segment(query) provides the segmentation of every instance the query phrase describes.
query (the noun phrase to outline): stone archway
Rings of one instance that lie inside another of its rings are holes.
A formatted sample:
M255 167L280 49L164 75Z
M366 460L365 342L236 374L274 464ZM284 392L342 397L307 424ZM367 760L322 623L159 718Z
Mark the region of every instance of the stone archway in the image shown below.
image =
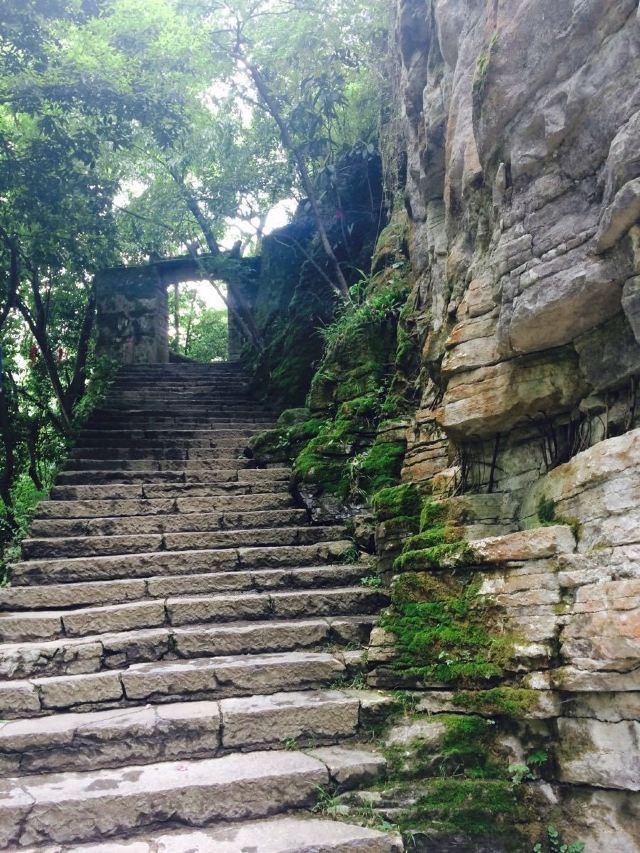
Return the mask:
M227 285L227 297L229 305L229 361L237 361L245 340L234 316L234 311L251 312L254 304L260 258L236 258L225 255L204 255L196 257L188 256L157 261L143 266L124 266L107 269L96 274L97 332L97 350L99 355L106 355L121 364L166 363L169 359L168 332L168 287L173 284L199 280L214 279L222 281Z

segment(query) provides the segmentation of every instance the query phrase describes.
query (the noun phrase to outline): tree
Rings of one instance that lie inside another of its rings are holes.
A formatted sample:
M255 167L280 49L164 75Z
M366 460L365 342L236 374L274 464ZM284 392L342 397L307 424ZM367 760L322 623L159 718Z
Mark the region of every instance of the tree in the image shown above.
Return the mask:
M21 526L13 495L24 471L38 488L48 485L74 425L74 413L85 393L93 346L92 333L95 304L92 280L94 272L121 260L117 225L113 212L113 199L119 187L119 176L107 167L110 161L131 144L140 126L151 127L157 138L170 139L185 90L178 86L159 110L135 81L150 79L164 60L157 48L155 70L123 60L135 55L135 45L124 40L117 51L105 52L105 28L126 36L122 20L117 28L108 13L116 8L122 17L141 5L124 0L112 4L95 0L32 0L23 4L3 4L0 12L0 199L0 343L3 370L0 397L0 496L10 530ZM160 30L147 19L144 38L157 40ZM170 10L170 4L154 0L149 6Z
M358 142L357 138L348 139L348 129L366 137L377 130L377 114L374 126L352 122L353 95L374 67L371 51L384 30L386 4L357 1L348 4L335 0L320 5L310 0L226 0L215 8L218 14L212 16L211 39L217 57L230 57L234 62L227 81L233 90L253 108L266 112L277 128L283 148L292 160L332 271L332 286L344 299L349 300L349 286L326 229L316 178L323 169L336 168L331 163L340 147Z
M48 486L78 418L98 384L93 334L95 272L108 266L187 252L214 255L216 278L239 273L239 253L258 247L269 208L283 198L308 198L330 266L320 273L344 299L348 296L345 274L322 220L330 199L323 188L340 152L361 140L369 144L375 129L375 99L361 96L372 91L371 37L379 29L377 6L363 0L328 0L321 9L313 0L64 0L28 0L0 5L0 340L3 368L0 398L0 507L13 530L22 526L14 497L26 477L37 489ZM182 348L195 358L216 358L223 352L226 324L222 314L194 302ZM255 226L255 240L236 251L226 250L230 223L246 220ZM262 345L250 312L231 305L246 336L258 349ZM179 311L179 332L185 322Z
M207 307L196 288L182 286L172 290L169 295L169 315L175 318L173 335L170 339L170 346L172 351L199 362L209 362L228 358L228 314L226 310Z

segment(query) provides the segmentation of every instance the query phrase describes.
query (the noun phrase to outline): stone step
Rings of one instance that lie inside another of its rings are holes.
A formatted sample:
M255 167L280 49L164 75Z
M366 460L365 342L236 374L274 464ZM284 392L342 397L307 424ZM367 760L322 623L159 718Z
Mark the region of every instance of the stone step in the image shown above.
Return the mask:
M147 394L153 394L155 390L160 396L174 391L180 392L211 388L220 389L232 395L242 394L248 399L252 399L247 382L235 376L226 376L228 377L202 375L198 377L168 378L161 382L150 383L150 382L132 377L122 378L110 387L109 395L115 395L126 392L132 389L142 391Z
M134 472L176 472L185 473L187 477L193 470L197 472L240 469L247 466L247 458L243 456L231 456L226 453L218 457L213 449L204 459L129 459L125 457L121 459L81 458L71 457L65 465L64 472L89 471L93 472L106 471L115 471L119 473Z
M341 527L303 527L292 526L275 528L238 528L204 532L74 537L51 539L25 539L22 543L22 549L25 560L48 558L129 555L158 552L173 552L207 550L236 547L250 547L256 545L286 545L311 544L334 538L341 538L345 532Z
M61 846L42 848L29 848L30 853L160 853L244 853L328 853L402 853L404 846L401 838L397 833L385 832L332 820L303 816L278 817L265 820L241 822L211 828L189 829L146 833L121 841L115 838L104 844Z
M174 426L178 429L202 429L233 428L237 429L261 427L265 424L275 424L276 417L270 413L260 415L248 416L244 415L234 417L229 414L213 413L206 416L202 413L192 414L188 407L183 413L170 413L166 412L156 413L142 411L120 412L115 412L108 410L95 410L87 422L84 428L95 429L125 429L128 425L133 429L168 429Z
M46 715L62 711L86 711L153 703L201 699L216 700L232 697L269 694L290 690L303 690L331 686L348 671L344 657L339 654L310 651L287 652L171 660L149 663L135 663L124 669L79 674L6 681L0 683L0 718L5 719Z
M207 471L203 473L196 469L172 471L116 470L77 470L63 471L59 473L56 481L56 485L125 485L167 483L202 483L214 480L218 482L233 482L238 480L238 471L243 469L234 468L225 470L221 469Z
M357 616L306 618L292 621L272 619L266 622L227 623L176 628L159 628L75 638L60 638L56 640L0 645L0 676L4 679L29 679L53 676L86 674L122 668L137 663L148 663L178 658L185 659L306 650L321 650L331 646L366 646L372 629L377 620L377 614L365 614Z
M149 471L141 470L76 470L64 471L59 474L56 483L58 485L103 485L107 484L126 485L141 483L183 483L202 484L231 482L250 483L289 479L291 473L290 469L271 468L267 469L236 468L230 469L217 468L202 470L202 466L196 465L188 470L183 467L178 470Z
M34 640L50 640L62 637L78 637L151 628L240 621L258 621L272 618L285 619L320 616L364 614L380 609L388 601L382 593L362 586L318 589L304 589L269 592L224 593L209 595L176 596L172 595L114 605L79 607L72 609L0 613L0 643L17 643Z
M21 848L34 844L100 841L135 830L162 829L168 820L188 825L254 819L312 806L318 798L318 790L339 776L344 790L376 780L385 770L385 760L377 753L333 747L326 747L304 753L294 750L244 753L187 762L166 762L93 772L61 773L19 777L14 783L6 779L0 806L0 845Z
M209 450L219 450L223 448L244 448L252 434L242 435L224 435L220 437L210 436L206 438L165 438L151 437L147 439L123 436L102 437L98 438L80 436L76 444L73 452L83 456L90 456L99 451L104 454L111 453L120 454L124 452L131 453L131 458L136 458L134 454L148 451L150 457L157 453L174 451L187 452Z
M257 426L241 428L230 426L224 426L219 428L209 429L148 429L144 430L120 429L93 429L85 427L79 435L79 440L100 445L106 442L115 441L122 441L129 442L134 446L140 443L147 442L158 445L168 441L196 440L205 441L232 438L245 438L261 431L261 427Z
M250 751L278 747L288 740L299 745L336 743L338 739L351 738L357 734L361 724L374 720L376 710L389 704L381 694L365 691L321 690L224 699L220 702L206 701L171 703L157 707L143 706L94 712L60 714L43 718L26 718L0 724L0 773L11 776L64 771L86 771L162 761L217 757L235 751Z
M228 493L206 497L150 498L127 499L51 500L42 502L38 505L35 515L35 520L84 519L141 516L159 516L204 513L218 510L243 511L288 508L293 500L288 492L265 492L257 494L238 494Z
M179 409L191 403L201 406L227 408L238 407L258 412L265 412L264 408L260 406L244 391L237 389L218 387L204 384L196 387L167 388L163 387L150 393L148 388L143 389L134 387L127 389L122 388L104 399L102 406L114 409L132 408L137 410L143 408L150 407L156 410L164 404L171 409Z
M72 451L70 460L86 460L147 461L151 462L165 460L207 460L213 462L222 467L236 467L232 464L224 465L223 460L242 458L246 465L246 458L243 452L246 446L246 441L241 440L232 442L226 441L220 445L214 446L210 443L200 446L190 445L154 446L144 443L138 447L94 446L78 445Z
M213 571L231 571L242 569L315 565L339 561L354 548L351 540L335 538L340 535L340 529L326 528L326 539L312 543L301 542L257 547L233 547L196 551L183 551L179 552L157 551L152 553L37 560L16 563L11 566L11 577L13 586L40 583L68 583L78 581L113 580L123 578L137 578L157 575L198 574ZM318 533L324 528L309 528L305 531Z
M208 373L204 372L199 374L160 374L156 373L124 374L119 374L116 381L111 385L111 392L121 388L131 387L145 389L156 388L161 392L164 388L177 387L197 387L202 384L207 385L213 384L232 389L237 389L248 385L250 380L246 374L240 373Z
M89 419L84 428L92 430L122 430L129 427L133 430L144 430L151 429L166 430L174 428L182 430L213 430L222 428L231 429L268 429L274 427L276 419L273 415L253 416L232 416L220 413L208 415L201 413L193 414L188 406L182 414L167 413L157 414L138 412L125 413L117 412L95 412Z
M209 532L220 529L273 528L303 524L309 519L305 509L289 508L248 510L228 508L223 508L217 511L207 512L176 512L165 514L99 517L87 519L34 519L31 526L31 535L36 538L85 537L161 533L190 532Z
M110 419L120 418L143 417L149 418L157 416L163 418L172 416L178 418L186 414L190 417L225 417L240 420L267 419L269 413L252 403L213 401L204 401L188 400L183 405L155 399L146 405L126 403L119 405L109 405L108 409L96 410L95 417L105 417L108 410Z
M289 495L288 477L249 483L244 481L232 480L226 482L214 481L199 483L156 483L118 484L54 486L51 492L51 501L67 501L80 500L84 501L154 499L195 497L200 498L236 495L253 495L277 492ZM241 469L235 474L244 476L245 472ZM263 469L246 469L255 472Z
M7 586L0 588L0 610L28 610L59 609L88 606L100 606L175 595L192 595L228 592L262 591L285 589L325 588L331 586L346 586L356 584L368 571L367 566L361 563L330 565L287 569L241 570L226 572L152 577L146 578L24 586Z

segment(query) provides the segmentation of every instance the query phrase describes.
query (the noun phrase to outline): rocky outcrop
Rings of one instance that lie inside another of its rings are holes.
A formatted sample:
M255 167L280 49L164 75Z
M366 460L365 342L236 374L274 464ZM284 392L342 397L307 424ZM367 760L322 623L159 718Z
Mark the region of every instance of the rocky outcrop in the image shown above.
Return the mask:
M372 684L419 686L431 712L460 714L459 688L469 691L468 708L481 708L482 680L490 674L489 686L528 691L526 707L484 706L513 720L537 720L554 761L546 772L548 801L538 816L550 814L591 853L603 850L640 852L638 820L640 622L640 411L637 400L640 371L640 156L640 21L637 0L598 3L444 0L398 0L396 26L399 67L396 85L407 160L405 202L409 217L409 251L415 284L409 300L421 355L420 404L407 429L402 481L429 508L378 512L377 541L382 571L399 573L393 584L394 607L371 638ZM429 636L445 650L448 670L428 655L418 662L410 650L421 647L418 634L409 636L416 606L468 614L469 594L484 617L481 651L459 636L457 650L436 626ZM461 677L463 661L475 665L477 678ZM498 657L495 643L508 645L508 654ZM393 495L381 502L394 510Z
M519 491L546 467L600 439L626 430L638 422L634 396L640 365L637 312L638 176L637 130L640 122L639 32L636 1L594 4L508 2L504 4L408 0L399 3L397 36L401 59L399 91L409 165L405 197L412 224L412 262L418 277L416 296L430 307L428 324L423 327L424 352L436 389L425 388L425 401L434 412L435 425L457 444L470 444L472 480L485 486L496 435L502 436L492 470L502 491ZM544 440L557 444L556 459L545 459ZM434 437L417 440L427 449Z

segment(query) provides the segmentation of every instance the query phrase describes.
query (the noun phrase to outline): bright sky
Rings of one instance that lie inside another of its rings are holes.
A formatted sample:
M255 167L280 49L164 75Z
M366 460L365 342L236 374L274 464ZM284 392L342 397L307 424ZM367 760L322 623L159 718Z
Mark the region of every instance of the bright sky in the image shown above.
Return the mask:
M272 208L267 217L264 233L267 234L289 223L297 206L296 199L289 198L281 201ZM230 249L238 239L251 235L254 231L248 223L242 220L229 220L227 234L220 244L223 249ZM207 282L185 282L196 289L208 308L222 309L226 307L214 288ZM125 208L130 199L139 195L145 190L145 184L139 181L129 181L123 189L114 199L116 206Z
M290 221L297 204L294 199L285 199L272 208L267 217L265 228L265 234L269 234L274 230L282 227ZM208 307L222 310L225 306L214 288L207 282L200 281L188 283L197 289L200 296ZM231 248L240 235L252 232L243 221L232 221L229 228L229 232L225 240L221 241L222 248Z

